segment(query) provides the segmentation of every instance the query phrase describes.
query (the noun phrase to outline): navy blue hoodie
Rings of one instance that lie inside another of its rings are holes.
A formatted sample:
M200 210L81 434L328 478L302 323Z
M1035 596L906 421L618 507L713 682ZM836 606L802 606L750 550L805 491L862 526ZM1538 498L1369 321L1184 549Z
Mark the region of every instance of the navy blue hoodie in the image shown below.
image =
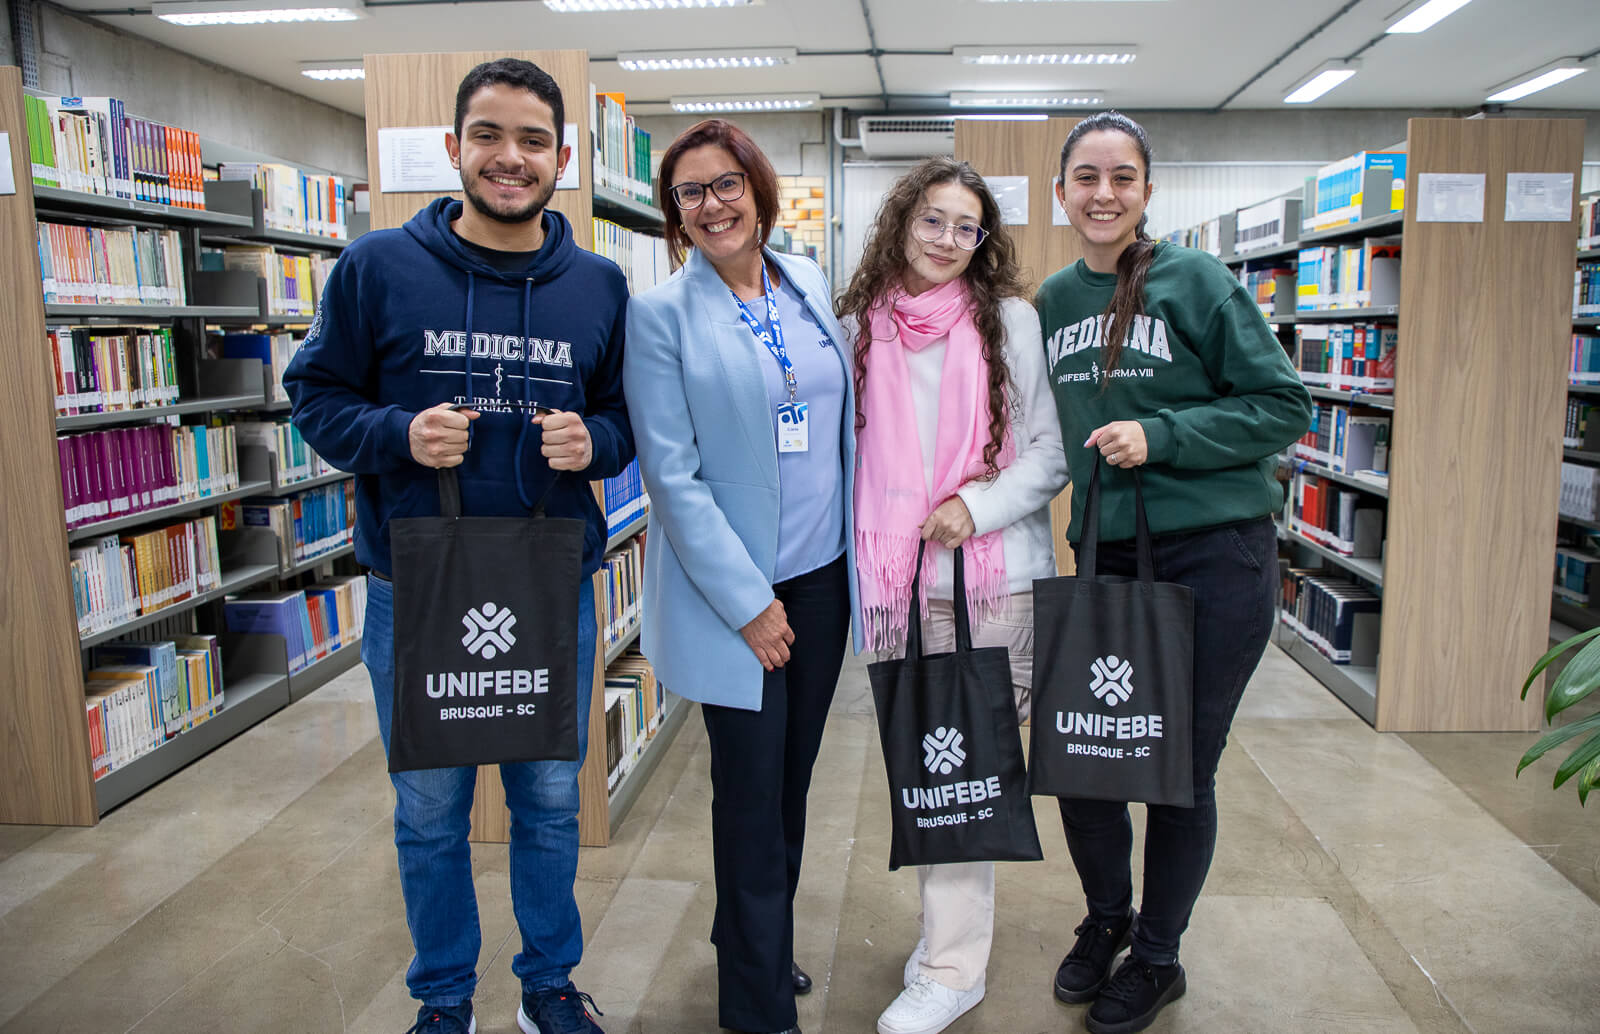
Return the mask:
M587 482L618 474L635 456L621 380L627 286L615 263L577 248L566 217L550 209L543 215L546 240L526 271L499 272L465 245L450 227L462 203L441 197L417 213L403 228L368 232L345 249L329 278L311 330L284 375L296 425L308 443L334 466L357 474L356 556L361 563L386 575L391 571L388 523L392 518L438 515L437 472L412 458L408 430L416 413L444 402L463 402L482 414L472 425L471 445L458 471L466 516L528 515L542 496L549 516L585 519L584 573L597 570L607 537L605 519ZM555 476L540 453L542 431L531 423L531 404L580 413L593 441L593 459L587 470Z

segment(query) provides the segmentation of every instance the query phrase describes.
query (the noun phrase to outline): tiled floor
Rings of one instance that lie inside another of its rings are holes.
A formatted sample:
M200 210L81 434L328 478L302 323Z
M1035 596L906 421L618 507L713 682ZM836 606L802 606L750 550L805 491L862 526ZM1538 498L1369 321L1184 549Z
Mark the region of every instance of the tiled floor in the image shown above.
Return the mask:
M1600 1030L1600 819L1547 785L1553 767L1511 778L1531 735L1379 736L1275 650L1270 651L1246 697L1219 775L1222 829L1216 861L1184 949L1191 991L1151 1029L1162 1032L1571 1032ZM363 671L359 668L115 812L94 830L0 827L0 1034L57 1032L399 1034L415 1015L402 978L410 955L391 844L390 795ZM576 980L599 1002L608 1034L716 1032L707 756L704 730L693 715L610 849L584 851L578 889L589 946ZM841 683L812 791L806 868L797 909L797 957L818 982L800 1009L803 1030L865 1033L898 989L902 963L915 938L915 874L886 872L888 802L864 668L852 661ZM1001 866L997 926L986 1000L952 1028L952 1033L1081 1031L1083 1010L1055 1003L1048 982L1084 908L1051 801L1036 802L1046 862ZM477 1006L483 1034L513 1034L517 991L508 963L515 950L504 847L478 846L474 854L484 938Z

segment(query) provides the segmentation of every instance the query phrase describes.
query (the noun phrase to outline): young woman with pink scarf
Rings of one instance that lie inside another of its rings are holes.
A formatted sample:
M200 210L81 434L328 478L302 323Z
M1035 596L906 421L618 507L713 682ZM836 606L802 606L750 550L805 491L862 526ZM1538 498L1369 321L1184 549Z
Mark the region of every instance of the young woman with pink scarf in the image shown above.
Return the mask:
M1032 677L1032 581L1056 574L1048 504L1067 482L1067 469L1037 321L997 204L980 175L964 162L934 157L913 168L888 192L849 289L837 304L842 325L854 346L859 460L854 489L856 558L867 645L886 657L903 651L910 590L920 539L929 543L922 573L924 648L930 653L954 650L953 548L964 545L966 585L975 645L1008 647L1019 716L1027 717ZM905 988L877 1020L879 1034L936 1034L983 999L993 930L994 866L990 862L919 867L921 936L905 967Z

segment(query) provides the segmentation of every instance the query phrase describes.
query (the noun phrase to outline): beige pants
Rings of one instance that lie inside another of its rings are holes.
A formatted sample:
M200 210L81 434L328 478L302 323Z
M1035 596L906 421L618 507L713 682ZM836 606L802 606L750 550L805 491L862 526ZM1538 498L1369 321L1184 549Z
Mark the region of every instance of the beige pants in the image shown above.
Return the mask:
M993 936L995 869L991 861L917 867L922 908L921 931L928 944L928 955L921 968L924 973L948 988L966 991L984 982ZM1000 612L973 629L973 647L1001 646L1009 649L1013 684L1019 719L1024 721L1030 712L1034 634L1032 592L1012 594ZM954 651L954 610L950 600L931 600L929 620L924 623L924 652L930 654Z

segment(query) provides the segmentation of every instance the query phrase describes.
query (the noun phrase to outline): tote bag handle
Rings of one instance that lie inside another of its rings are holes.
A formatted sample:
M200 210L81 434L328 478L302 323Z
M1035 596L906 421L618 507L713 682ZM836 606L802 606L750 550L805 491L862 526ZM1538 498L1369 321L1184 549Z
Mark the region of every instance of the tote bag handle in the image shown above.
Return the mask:
M972 648L970 622L965 589L964 556L962 547L957 546L954 551L954 604L956 652L970 652ZM910 611L907 624L906 658L915 658L923 656L920 610L920 577L927 545L926 540L920 540L910 595Z
M463 515L462 510L459 478L455 467L439 468L437 476L441 516L448 519L460 519ZM531 515L535 517L545 517L544 504L550 492L562 476L562 472L556 471L551 481L536 503Z
M1079 547L1078 575L1091 580L1096 575L1100 520L1100 471L1102 460L1097 452L1085 502L1084 527ZM1143 498L1140 474L1137 468L1131 468L1136 508L1136 539L1138 580L1146 585L1154 582L1152 541Z

